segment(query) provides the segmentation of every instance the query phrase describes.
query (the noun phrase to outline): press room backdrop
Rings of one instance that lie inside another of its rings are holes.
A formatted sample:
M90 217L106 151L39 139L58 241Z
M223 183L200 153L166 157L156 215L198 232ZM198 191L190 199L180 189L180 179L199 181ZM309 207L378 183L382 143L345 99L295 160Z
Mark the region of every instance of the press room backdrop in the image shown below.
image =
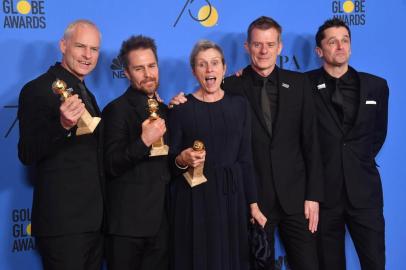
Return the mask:
M0 15L0 214L0 270L40 269L40 261L35 248L35 241L30 235L32 180L28 178L27 168L21 165L17 156L18 128L16 117L19 91L24 84L47 70L49 66L61 58L58 46L58 41L68 23L79 18L88 18L98 25L103 35L100 59L96 69L85 81L95 95L101 108L110 101L123 93L128 84L117 56L122 41L131 35L142 34L155 38L158 46L160 74L160 95L167 101L180 90L191 92L197 85L188 63L188 57L194 43L200 39L209 39L219 43L224 50L229 74L247 65L249 61L243 47L248 24L260 15L266 15L275 18L283 27L283 50L277 64L283 68L298 71L305 71L318 67L320 63L314 53L314 35L319 25L328 18L335 16L342 18L350 25L353 34L351 64L357 69L387 78L390 90L388 135L385 144L378 157L384 190L385 205L387 270L406 269L404 245L406 241L406 191L405 136L406 93L402 83L405 79L405 28L406 0L373 1L369 0L346 0L342 1L324 0L299 1L295 0L192 0L128 1L86 0L50 1L1 0ZM348 270L361 269L352 243L348 237L346 246ZM287 269L283 248L277 243L278 269Z

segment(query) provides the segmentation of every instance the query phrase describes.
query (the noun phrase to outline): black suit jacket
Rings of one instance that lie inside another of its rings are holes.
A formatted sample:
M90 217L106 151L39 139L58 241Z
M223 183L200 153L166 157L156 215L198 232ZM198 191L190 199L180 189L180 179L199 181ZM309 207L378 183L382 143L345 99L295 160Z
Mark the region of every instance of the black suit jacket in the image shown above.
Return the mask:
M170 177L167 160L167 156L149 157L150 148L145 145L141 139L142 127L142 122L149 117L147 102L147 96L139 90L130 87L124 94L106 106L102 113L105 124L105 167L108 175L107 190L107 211L108 233L116 235L139 237L146 237L153 236L157 233L165 212L165 203L166 185L169 181ZM166 119L166 106L160 103L158 113L162 119ZM165 135L164 140L167 144L168 140Z
M289 214L304 213L304 200L322 201L323 197L323 181L316 123L316 118L313 99L309 82L304 74L285 70L277 68L279 83L278 112L273 127L272 135L268 132L262 112L260 99L261 95L261 88L253 86L253 69L249 66L244 69L241 77L232 76L226 79L224 86L225 91L246 96L249 101L252 111L252 144L254 164L257 172L257 184L260 208L269 216L277 198L285 212Z
M345 133L341 125L328 93L328 85L325 81L322 68L308 72L312 83L318 118L319 136L325 174L325 207L333 207L340 201L344 183L347 192L348 198L353 206L357 208L383 207L383 200L380 176L376 167L375 158L384 142L387 130L388 92L387 82L383 79L367 73L357 72L360 84L360 102L357 116L353 128Z
M103 181L104 177L102 165L101 132L100 123L93 134L79 136L75 136L75 130L67 131L61 126L59 109L61 102L59 97L52 90L52 83L58 78L64 80L69 88L73 88L75 95L79 80L57 63L44 74L24 86L20 94L18 114L20 131L20 137L18 145L18 152L20 160L26 165L36 165L36 179L34 185L34 191L32 213L32 231L34 236L52 236L95 231L100 230L103 216ZM93 95L89 93L94 107L99 115L100 113Z

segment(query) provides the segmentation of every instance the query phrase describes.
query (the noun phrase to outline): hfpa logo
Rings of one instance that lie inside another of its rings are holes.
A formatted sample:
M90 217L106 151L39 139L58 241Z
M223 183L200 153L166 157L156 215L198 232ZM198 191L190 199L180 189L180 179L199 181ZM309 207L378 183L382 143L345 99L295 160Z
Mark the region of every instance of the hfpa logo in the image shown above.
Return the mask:
M292 70L301 70L301 65L300 67L299 62L297 56L293 55L289 56L285 55L280 55L278 59L278 65L280 68Z

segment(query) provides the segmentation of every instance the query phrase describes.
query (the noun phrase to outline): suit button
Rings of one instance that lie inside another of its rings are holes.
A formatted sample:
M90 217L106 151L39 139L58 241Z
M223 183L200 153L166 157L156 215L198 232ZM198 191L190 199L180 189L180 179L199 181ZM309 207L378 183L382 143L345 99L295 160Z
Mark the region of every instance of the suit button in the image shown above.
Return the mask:
M343 146L346 146L346 143L343 143Z

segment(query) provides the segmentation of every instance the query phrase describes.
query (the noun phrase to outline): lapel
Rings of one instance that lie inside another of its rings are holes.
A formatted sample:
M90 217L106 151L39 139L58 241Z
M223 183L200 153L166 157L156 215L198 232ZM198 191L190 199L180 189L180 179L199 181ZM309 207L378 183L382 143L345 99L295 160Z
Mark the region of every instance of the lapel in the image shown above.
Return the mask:
M350 135L354 130L354 128L358 126L363 119L365 119L365 115L366 111L365 110L365 103L367 99L370 99L368 92L367 81L366 83L365 77L358 73L355 69L350 66L348 67L353 70L358 76L359 82L360 88L359 86L360 95L358 109L357 115L354 124L351 128L347 133L347 135Z
M340 131L344 134L344 131L342 125L340 121L337 113L334 107L333 106L329 92L331 89L328 88L328 85L323 74L324 74L323 68L320 68L318 74L318 78L316 78L316 90L322 101L329 113L332 118L333 118L334 122Z
M142 123L149 115L148 110L147 99L146 95L139 91L139 90L135 89L130 86L126 91L125 95L127 98L130 105Z
M246 96L249 101L251 105L251 107L260 123L261 123L262 127L270 138L272 137L267 127L263 114L261 107L261 88L259 87L254 86L253 77L254 73L253 75L254 69L253 71L250 65L243 70L243 74L247 74L247 76L243 76L244 80L243 81L244 86L243 87L245 96Z

